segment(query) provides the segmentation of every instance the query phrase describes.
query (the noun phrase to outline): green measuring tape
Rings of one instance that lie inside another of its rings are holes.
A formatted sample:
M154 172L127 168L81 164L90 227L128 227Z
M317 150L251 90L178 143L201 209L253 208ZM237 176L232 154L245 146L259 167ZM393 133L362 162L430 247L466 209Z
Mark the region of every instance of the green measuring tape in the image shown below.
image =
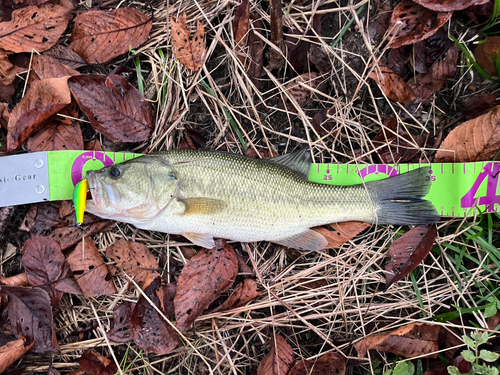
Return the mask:
M500 171L500 162L474 162L472 163L447 163L384 165L340 164L313 164L309 176L310 181L335 185L353 185L389 177L421 167L431 167L427 178L431 183L431 189L426 198L432 202L441 216L448 217L462 217L476 213L476 207L482 212L497 212L500 204L500 194L497 189ZM96 170L109 165L122 162L140 156L140 154L91 151L50 151L4 157L0 158L0 206L47 201L68 200L72 199L75 185L82 180L88 170Z

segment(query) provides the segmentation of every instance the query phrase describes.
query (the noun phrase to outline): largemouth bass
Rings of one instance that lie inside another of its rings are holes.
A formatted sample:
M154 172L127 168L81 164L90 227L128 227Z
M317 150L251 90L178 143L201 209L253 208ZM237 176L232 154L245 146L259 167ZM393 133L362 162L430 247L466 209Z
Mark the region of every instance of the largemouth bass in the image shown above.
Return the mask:
M327 245L326 238L309 228L325 224L354 220L372 223L401 225L433 223L440 219L432 203L423 199L429 190L431 184L424 179L429 168L423 168L387 179L354 186L333 186L307 181L311 165L309 154L306 150L271 159L254 159L239 155L213 151L191 150L174 150L144 156L87 173L92 200L87 202L86 210L98 216L133 224L138 228L182 235L197 245L207 248L214 247L214 237L246 242L267 241L302 250L320 250Z

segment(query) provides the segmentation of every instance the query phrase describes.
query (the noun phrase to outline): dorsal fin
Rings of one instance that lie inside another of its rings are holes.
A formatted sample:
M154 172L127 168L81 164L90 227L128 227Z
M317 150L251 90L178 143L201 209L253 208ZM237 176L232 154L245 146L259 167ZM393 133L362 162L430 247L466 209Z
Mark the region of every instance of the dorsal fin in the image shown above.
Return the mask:
M304 179L308 180L311 167L311 158L309 150L304 148L304 149L288 154L268 159L270 161L278 164L283 165L299 173Z

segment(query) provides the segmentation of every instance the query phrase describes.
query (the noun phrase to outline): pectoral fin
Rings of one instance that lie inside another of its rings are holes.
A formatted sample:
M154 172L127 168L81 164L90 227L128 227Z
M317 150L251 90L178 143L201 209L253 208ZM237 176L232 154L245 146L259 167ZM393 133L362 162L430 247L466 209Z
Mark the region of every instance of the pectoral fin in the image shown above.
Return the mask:
M324 236L317 232L310 229L303 232L287 238L277 241L272 241L279 244L285 246L301 250L306 250L317 251L322 249L326 247L328 243Z
M195 214L205 215L208 214L214 214L219 212L225 209L227 205L225 201L214 199L206 198L200 197L202 198L189 198L179 199L186 207L182 215Z
M188 233L182 233L182 236L186 237L188 240L195 244L204 248L211 249L215 247L214 239L213 238L210 234Z

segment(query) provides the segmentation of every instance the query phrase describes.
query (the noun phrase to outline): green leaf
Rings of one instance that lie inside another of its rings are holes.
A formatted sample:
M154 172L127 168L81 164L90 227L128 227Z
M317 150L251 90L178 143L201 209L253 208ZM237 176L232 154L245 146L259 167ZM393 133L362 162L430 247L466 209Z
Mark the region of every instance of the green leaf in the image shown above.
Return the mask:
M487 362L493 362L497 360L500 356L499 354L486 350L481 350L479 355L480 356L478 357Z
M401 362L396 365L392 373L392 375L413 375L413 373L410 374L408 371L409 371L408 366L408 362Z
M487 332L478 332L476 335L476 343L477 347L478 347L483 344L487 342L488 340L488 336Z
M448 366L447 369L449 374L452 375L461 375L461 374L458 368L454 366Z
M415 367L413 363L414 362L406 362L408 366L408 370L407 374L409 375L413 375L415 372Z
M476 360L476 356L475 355L472 351L468 350L463 350L461 354L466 361L470 363L472 363Z
M469 337L464 335L463 338L466 345L470 348L475 348L475 344L474 340Z
M488 305L485 310L484 313L484 317L487 318L488 318L495 315L497 312L497 308L496 303L491 303L493 304Z

